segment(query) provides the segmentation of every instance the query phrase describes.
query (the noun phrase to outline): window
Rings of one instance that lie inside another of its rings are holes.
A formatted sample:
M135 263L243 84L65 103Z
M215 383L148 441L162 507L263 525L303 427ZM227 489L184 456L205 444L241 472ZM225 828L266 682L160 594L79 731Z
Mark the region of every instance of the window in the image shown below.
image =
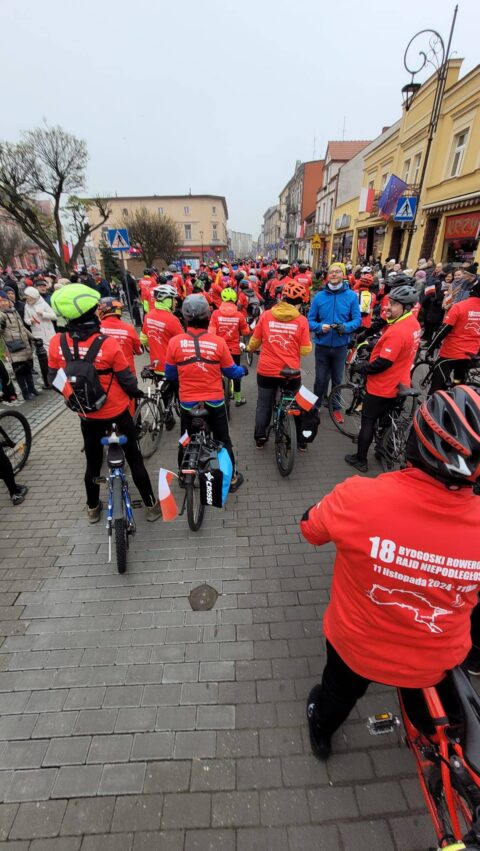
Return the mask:
M127 208L123 208L122 211L123 218L127 218L129 214L129 213Z
M420 168L421 160L421 153L417 153L415 157L413 167L413 171L412 182L414 186L418 184Z
M409 176L410 170L411 160L409 159L405 161L404 167L403 178L404 182L408 184L409 180Z
M185 236L185 240L191 240L192 238L192 232L191 225L189 224L185 224L184 226Z
M215 215L216 215L216 206L212 206L212 214Z
M389 178L389 173L387 172L383 174L381 180L382 190L385 189L386 186Z
M163 207L159 207L158 209L158 213L161 215L165 214L164 213L164 209Z
M217 224L213 223L212 226L212 238L213 240L217 240L218 238L217 228Z
M374 185L375 183L374 179L371 179L368 184L368 188L372 190L374 189Z
M184 213L185 215L189 215L189 206L184 206Z
M468 130L464 130L454 136L454 137L451 155L451 164L449 172L449 177L455 177L460 173L462 165L466 147L468 135Z

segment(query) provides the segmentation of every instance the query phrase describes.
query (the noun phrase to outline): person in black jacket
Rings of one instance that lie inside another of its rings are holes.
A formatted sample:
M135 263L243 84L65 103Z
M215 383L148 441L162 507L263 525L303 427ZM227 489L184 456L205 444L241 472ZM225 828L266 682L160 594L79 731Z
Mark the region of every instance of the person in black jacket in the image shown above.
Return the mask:
M423 311L424 339L429 346L432 341L433 337L442 323L444 315L444 310L442 306L444 296L443 283L446 275L442 274L435 278L429 286L427 286L422 300L421 305Z

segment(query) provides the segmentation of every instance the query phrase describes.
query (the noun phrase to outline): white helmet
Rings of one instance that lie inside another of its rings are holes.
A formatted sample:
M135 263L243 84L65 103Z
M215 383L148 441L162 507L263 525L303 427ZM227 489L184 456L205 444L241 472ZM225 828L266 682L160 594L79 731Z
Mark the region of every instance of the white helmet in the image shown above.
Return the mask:
M176 289L173 285L169 284L160 284L153 288L153 293L155 300L161 302L167 299L173 299L177 298L178 294Z

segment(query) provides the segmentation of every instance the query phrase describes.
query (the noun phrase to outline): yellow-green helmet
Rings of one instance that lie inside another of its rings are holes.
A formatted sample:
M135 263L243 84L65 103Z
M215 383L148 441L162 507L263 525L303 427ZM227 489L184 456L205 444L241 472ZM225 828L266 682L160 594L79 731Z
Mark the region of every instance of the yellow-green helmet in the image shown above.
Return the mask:
M221 299L226 302L230 301L235 303L237 300L237 293L232 287L227 287L222 290L221 295Z
M83 284L69 284L54 292L51 298L51 306L58 315L70 320L77 319L97 306L100 300L100 294L92 288Z

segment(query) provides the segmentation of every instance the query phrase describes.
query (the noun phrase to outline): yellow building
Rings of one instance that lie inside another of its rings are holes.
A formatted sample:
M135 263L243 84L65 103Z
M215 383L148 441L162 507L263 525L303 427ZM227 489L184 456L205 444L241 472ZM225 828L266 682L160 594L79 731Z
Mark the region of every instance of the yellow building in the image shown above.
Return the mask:
M480 65L460 79L461 59L451 59L448 64L445 93L436 133L433 140L416 221L417 226L407 259L408 226L394 221L391 216L386 219L379 214L377 202L390 176L394 173L408 184L407 195L417 195L427 142L428 128L436 85L436 75L429 78L418 91L409 110L404 110L400 120L375 140L364 154L362 184L351 188L350 197L334 210L333 255L359 263L380 255L383 261L388 257L408 261L408 266L415 268L420 257L460 264L466 261L480 260L480 145ZM370 212L359 212L360 188L368 188L374 191L374 205ZM340 170L339 188L342 182L342 173L349 164ZM351 245L350 255L342 249ZM347 231L351 232L347 241L343 237ZM346 216L351 216L348 226Z
M129 219L136 210L143 209L170 217L177 223L180 237L179 244L179 258L197 265L200 260L222 258L227 254L228 242L227 226L228 214L226 201L223 196L207 195L155 196L136 196L114 197L106 199L112 211L111 215L105 227L94 232L95 247L98 253L99 243L108 229L117 226L128 228ZM141 273L144 263L130 258L127 263L135 274ZM95 207L88 212L93 224L95 222Z

